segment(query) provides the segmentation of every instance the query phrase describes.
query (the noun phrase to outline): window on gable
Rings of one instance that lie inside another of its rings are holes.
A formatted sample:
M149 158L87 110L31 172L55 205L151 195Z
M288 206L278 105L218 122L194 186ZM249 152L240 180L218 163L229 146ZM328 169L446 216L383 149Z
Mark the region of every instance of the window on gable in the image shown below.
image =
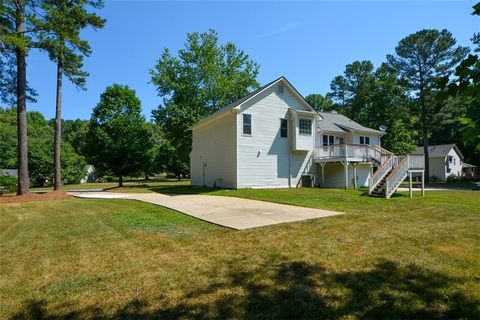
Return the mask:
M289 137L288 136L288 120L286 119L280 119L281 123L280 124L280 137L285 138Z
M251 135L252 133L252 118L251 114L243 114L243 134L246 135Z
M311 135L312 133L312 121L309 119L299 119L299 134L302 135Z

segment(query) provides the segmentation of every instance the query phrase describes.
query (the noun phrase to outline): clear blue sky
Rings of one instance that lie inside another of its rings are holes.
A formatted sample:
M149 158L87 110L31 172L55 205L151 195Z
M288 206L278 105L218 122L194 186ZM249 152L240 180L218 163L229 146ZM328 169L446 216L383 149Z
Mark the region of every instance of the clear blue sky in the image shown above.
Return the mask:
M470 15L474 1L375 1L331 2L315 1L307 2L291 1L239 2L235 1L219 2L106 1L105 8L100 11L100 15L107 19L106 27L96 32L87 30L83 35L92 44L93 54L86 61L85 66L90 75L87 82L88 91L81 91L65 82L63 118L68 119L88 119L105 87L114 83L126 84L135 90L142 103L143 113L150 120L151 110L157 107L161 101L150 81L148 70L153 67L165 47L175 53L184 45L187 32L203 32L211 28L217 30L221 42L232 41L249 54L260 66L259 83L264 84L281 75L285 75L303 95L328 92L330 81L344 70L345 65L354 61L369 59L377 66L385 59L386 54L392 53L399 40L409 34L424 28L449 29L460 45L469 46L472 33L480 31L480 18ZM43 53L31 52L28 61L28 77L30 84L39 92L38 103L28 105L28 109L40 111L48 118L54 117L55 101L55 67Z

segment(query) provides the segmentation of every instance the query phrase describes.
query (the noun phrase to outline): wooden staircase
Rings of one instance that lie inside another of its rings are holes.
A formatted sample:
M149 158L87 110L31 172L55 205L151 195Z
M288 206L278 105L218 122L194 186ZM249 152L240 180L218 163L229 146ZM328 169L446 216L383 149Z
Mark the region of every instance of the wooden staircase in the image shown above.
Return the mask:
M424 159L423 155L418 155L396 156L391 153L375 172L370 180L369 189L369 195L375 197L381 197L390 198L395 192L408 175L410 171L414 171L423 170L424 166Z

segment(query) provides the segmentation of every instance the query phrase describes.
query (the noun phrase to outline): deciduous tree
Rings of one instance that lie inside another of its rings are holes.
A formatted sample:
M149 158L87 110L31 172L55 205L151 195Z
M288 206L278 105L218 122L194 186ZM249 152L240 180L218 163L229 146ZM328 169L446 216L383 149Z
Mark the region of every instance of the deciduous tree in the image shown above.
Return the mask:
M168 142L172 152L170 156L175 159L166 163L176 163L180 161L183 167L189 167L189 156L191 149L191 135L189 128L202 118L209 115L258 87L257 77L259 66L242 50L232 43L219 44L218 35L213 29L208 32L188 34L185 48L179 50L176 56L171 55L169 50L165 49L155 66L150 72L152 83L156 86L158 95L162 98L162 103L153 113L153 118L163 129L163 138Z
M99 170L103 172L111 172L119 178L119 186L123 186L123 177L141 174L146 161L148 161L148 151L151 147L151 140L145 124L145 118L141 114L141 104L134 91L127 86L123 86L115 83L114 85L107 87L101 96L100 101L94 109L91 117L89 131L87 135L87 141L86 150L88 160Z

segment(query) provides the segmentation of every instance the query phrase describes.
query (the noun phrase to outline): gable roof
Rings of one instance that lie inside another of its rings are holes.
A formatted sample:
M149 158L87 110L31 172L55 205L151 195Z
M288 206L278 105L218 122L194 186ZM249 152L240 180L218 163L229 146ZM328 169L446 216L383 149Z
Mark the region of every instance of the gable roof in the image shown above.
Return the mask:
M284 76L278 78L257 89L235 101L220 109L211 115L201 120L193 126L191 129L205 124L219 117L229 111L237 107L251 99L265 90L269 88L279 82L283 81L294 93L311 111L316 112L308 103L305 99L293 86Z
M430 146L428 147L429 153L429 157L446 157L453 147L462 160L463 159L463 155L455 144L445 144L443 145L436 145ZM415 153L418 154L424 154L423 146L421 146L416 148Z
M385 134L382 131L376 130L363 126L347 117L343 115L338 113L326 112L318 112L323 119L323 120L319 121L319 128L324 131L340 132L344 133L345 132L354 131L369 132L377 134Z

